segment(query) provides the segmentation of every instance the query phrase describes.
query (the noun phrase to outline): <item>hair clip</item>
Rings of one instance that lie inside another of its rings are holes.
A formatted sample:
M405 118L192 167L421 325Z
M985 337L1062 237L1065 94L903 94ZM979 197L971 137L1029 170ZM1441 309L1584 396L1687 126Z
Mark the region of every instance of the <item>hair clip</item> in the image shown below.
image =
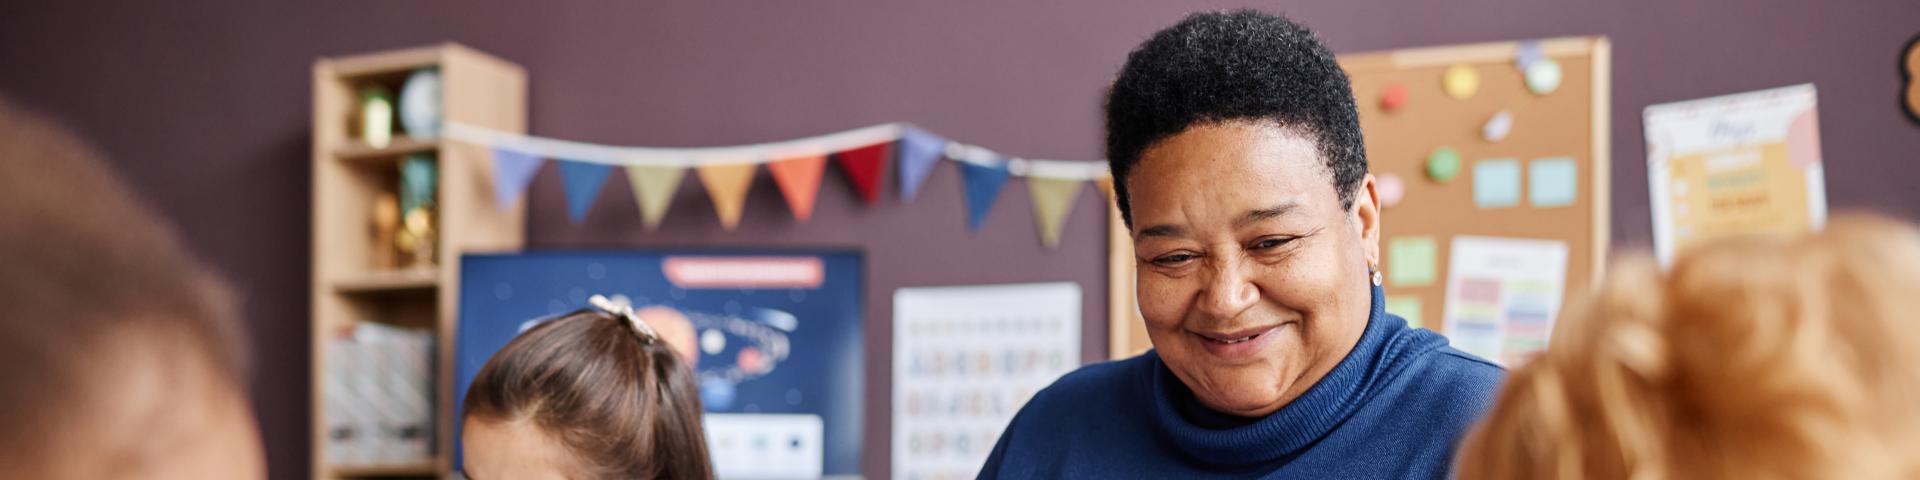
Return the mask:
M596 308L606 313L614 316L626 322L635 334L648 343L656 342L659 338L658 332L640 319L630 305L620 304L602 295L596 294L589 298L589 303Z

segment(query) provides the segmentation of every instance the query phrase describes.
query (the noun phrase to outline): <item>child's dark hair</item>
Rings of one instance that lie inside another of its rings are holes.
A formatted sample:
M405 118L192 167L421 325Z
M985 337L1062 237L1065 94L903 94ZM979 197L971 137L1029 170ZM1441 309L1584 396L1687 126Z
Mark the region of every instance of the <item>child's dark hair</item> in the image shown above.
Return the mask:
M470 386L462 408L467 418L491 421L529 421L560 439L594 478L709 479L713 477L701 421L701 407L692 371L663 340L638 333L626 318L590 310L585 310L541 323L514 339L484 365Z

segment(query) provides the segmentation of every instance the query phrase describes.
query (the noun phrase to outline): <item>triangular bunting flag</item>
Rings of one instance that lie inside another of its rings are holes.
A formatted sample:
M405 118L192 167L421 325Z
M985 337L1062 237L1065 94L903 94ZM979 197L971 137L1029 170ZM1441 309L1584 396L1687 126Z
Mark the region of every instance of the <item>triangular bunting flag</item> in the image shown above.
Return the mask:
M1108 203L1116 202L1113 180L1112 176L1100 176L1094 178L1093 181L1100 192Z
M698 174L703 185L707 191L724 228L729 231L734 230L738 225L742 215L746 198L751 186L756 164L752 163L732 163L725 164L702 165L697 167Z
M779 188L789 205L792 212L797 219L803 221L810 219L822 177L826 159L826 155L809 155L776 160L767 165Z
M865 203L871 205L877 203L879 191L879 180L887 158L891 157L892 143L881 143L838 153L835 157L840 169Z
M509 209L525 191L542 164L543 160L539 157L516 151L494 148L493 153L494 165L493 180L498 207L503 210Z
M612 168L610 165L567 161L560 161L559 165L566 196L570 221L577 224L583 221Z
M636 203L640 209L644 225L650 230L656 228L661 223L674 195L682 181L686 168L677 166L628 166L626 170Z
M999 191L1007 179L1010 172L1005 162L998 162L991 166L976 165L970 162L960 162L963 169L965 201L968 212L968 223L970 230L976 231L980 229L988 212L992 206Z
M1040 232L1043 245L1051 249L1058 245L1063 224L1071 209L1083 182L1077 180L1028 177L1027 182L1030 189L1036 221Z
M943 155L947 140L926 131L907 125L903 130L900 145L898 172L903 198L909 202L916 198L920 188L929 175L937 160Z

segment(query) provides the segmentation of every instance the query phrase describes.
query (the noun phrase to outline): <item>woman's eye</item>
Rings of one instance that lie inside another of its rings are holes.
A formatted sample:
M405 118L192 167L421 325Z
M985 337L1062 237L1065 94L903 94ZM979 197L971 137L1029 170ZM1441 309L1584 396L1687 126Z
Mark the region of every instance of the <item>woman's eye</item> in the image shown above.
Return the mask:
M1194 259L1196 255L1181 253L1177 253L1160 256L1152 260L1152 263L1161 266L1175 266Z
M1293 240L1291 237L1285 237L1283 238L1267 238L1256 241L1251 247L1252 250L1267 250L1280 247Z

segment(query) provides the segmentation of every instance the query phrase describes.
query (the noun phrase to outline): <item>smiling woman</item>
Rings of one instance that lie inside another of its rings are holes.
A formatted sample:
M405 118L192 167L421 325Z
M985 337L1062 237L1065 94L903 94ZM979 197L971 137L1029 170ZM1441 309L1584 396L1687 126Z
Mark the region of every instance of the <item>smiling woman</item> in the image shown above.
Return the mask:
M1135 358L1087 367L1063 378L1030 400L1004 433L980 476L1015 478L1096 477L1445 478L1458 439L1486 408L1502 373L1498 366L1450 348L1444 338L1384 312L1378 269L1381 218L1377 193L1367 165L1351 89L1343 71L1312 32L1282 17L1242 11L1196 14L1150 39L1130 55L1107 99L1108 152L1118 203L1135 245L1139 307L1154 350Z
M1266 121L1236 121L1228 123L1197 125L1148 149L1130 176L1135 219L1140 307L1155 349L1176 377L1193 389L1198 402L1215 411L1246 417L1266 416L1287 404L1329 371L1354 345L1366 323L1339 320L1365 318L1369 309L1368 266L1376 263L1378 212L1371 197L1370 180L1362 184L1368 194L1350 216L1324 174L1305 174L1322 170L1312 142Z

